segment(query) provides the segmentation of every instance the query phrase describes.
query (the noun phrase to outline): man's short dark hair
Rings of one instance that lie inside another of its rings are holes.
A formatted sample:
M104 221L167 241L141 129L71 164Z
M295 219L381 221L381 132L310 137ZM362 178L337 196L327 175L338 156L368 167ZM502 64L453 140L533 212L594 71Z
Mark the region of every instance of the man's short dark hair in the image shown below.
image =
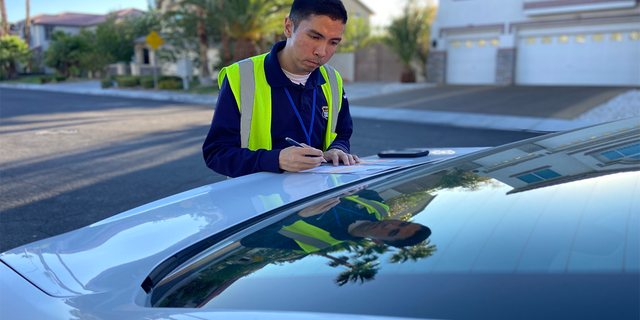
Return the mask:
M297 28L302 20L309 19L311 15L322 15L327 16L333 20L342 20L343 24L346 24L348 16L345 8L341 0L295 0L292 5L289 17L294 22L294 32Z
M431 230L427 227L421 225L421 228L416 231L413 235L407 238L393 241L382 241L386 244L394 247L401 248L418 244L424 241L429 238L431 234Z

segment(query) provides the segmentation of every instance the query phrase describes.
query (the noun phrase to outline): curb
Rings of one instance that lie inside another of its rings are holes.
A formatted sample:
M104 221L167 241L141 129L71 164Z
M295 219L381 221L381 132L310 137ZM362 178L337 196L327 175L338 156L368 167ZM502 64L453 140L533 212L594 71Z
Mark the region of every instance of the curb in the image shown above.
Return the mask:
M599 122L565 120L520 116L498 115L489 115L485 114L403 109L395 109L350 105L350 110L352 117L356 118L440 125L468 128L518 131L547 132L564 131L592 125ZM63 86L49 86L33 84L15 83L8 84L0 82L0 88L5 88L92 95L161 101L170 101L182 103L204 104L214 106L217 100L217 95L191 94L167 92L141 92L112 89L82 89L72 88L68 89Z
M406 109L391 109L350 105L350 112L353 118L394 121L451 126L468 128L502 130L540 132L552 132L569 130L597 124L597 122L579 121L531 117L502 115L492 115L472 113L449 112Z
M100 96L118 97L160 101L168 101L199 104L215 105L217 99L217 95L192 94L182 93L176 93L163 91L155 92L143 92L129 91L114 89L81 89L73 88L69 89L62 86L50 86L34 84L16 83L0 83L0 88L20 89L27 90L43 91L76 94L80 94Z

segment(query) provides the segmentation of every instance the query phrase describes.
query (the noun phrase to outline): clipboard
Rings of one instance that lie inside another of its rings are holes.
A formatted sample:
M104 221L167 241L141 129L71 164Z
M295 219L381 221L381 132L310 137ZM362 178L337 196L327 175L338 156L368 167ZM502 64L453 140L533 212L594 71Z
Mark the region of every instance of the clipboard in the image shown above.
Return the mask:
M426 156L429 154L429 150L422 148L405 148L407 149L394 150L390 150L382 151L378 153L378 157L383 158L412 158Z

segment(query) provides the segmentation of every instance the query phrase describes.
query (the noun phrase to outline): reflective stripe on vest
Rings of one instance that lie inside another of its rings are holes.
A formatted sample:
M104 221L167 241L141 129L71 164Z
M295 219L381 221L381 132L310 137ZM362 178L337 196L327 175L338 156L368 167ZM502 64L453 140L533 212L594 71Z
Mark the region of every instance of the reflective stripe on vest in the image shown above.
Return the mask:
M219 87L226 76L239 108L241 116L240 127L240 137L241 147L253 150L263 149L272 150L271 133L271 88L268 84L264 68L264 60L267 53L244 60L222 69L218 77ZM321 86L329 108L328 123L322 149L326 151L337 135L335 132L339 113L342 103L342 80L338 72L329 65L320 66L320 71L326 82Z
M330 233L322 229L307 223L302 220L297 220L294 224L284 227L278 231L279 234L295 241L299 245L301 249L308 253L327 248L340 243L344 241L332 238Z
M382 203L376 201L368 200L363 198L359 198L359 196L349 196L344 198L358 203L366 207L369 214L374 213L377 219L381 220L387 216L389 210L388 206Z

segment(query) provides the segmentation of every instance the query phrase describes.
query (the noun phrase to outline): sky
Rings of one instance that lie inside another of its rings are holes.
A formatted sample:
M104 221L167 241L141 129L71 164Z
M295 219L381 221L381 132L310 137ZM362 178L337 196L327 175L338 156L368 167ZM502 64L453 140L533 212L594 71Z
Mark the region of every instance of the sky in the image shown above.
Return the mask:
M31 17L40 14L58 14L64 12L71 12L93 14L105 14L111 11L126 9L131 7L147 11L149 0L144 0L56 0L30 0L30 11ZM359 0L376 13L371 18L371 23L375 26L382 26L387 25L392 17L401 14L401 5L390 6L389 3L400 3L387 0ZM26 14L25 0L5 0L8 18L9 22L16 22L25 18ZM436 2L438 0L429 0Z

